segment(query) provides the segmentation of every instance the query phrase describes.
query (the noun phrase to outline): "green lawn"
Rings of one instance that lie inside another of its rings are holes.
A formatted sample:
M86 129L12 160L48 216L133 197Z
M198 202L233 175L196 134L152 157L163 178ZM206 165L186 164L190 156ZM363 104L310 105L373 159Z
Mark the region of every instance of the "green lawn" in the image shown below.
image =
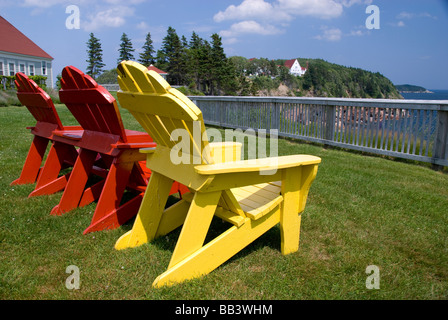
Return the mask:
M89 225L95 204L74 210L62 216L50 216L49 212L59 201L61 193L28 199L28 195L33 189L33 185L9 186L19 175L32 138L26 127L34 124L33 118L25 107L2 107L0 114L0 299L295 299L448 299L448 175L423 166L347 152L286 140L279 140L279 155L302 153L322 157L317 177L311 188L306 208L302 220L301 239L299 252L286 256L280 254L280 234L277 226L207 276L167 288L154 289L150 286L158 275L165 271L179 234L178 230L149 244L119 252L114 249L115 241L132 227L132 221L117 229L82 235L82 231ZM67 278L66 268L72 264L80 268L80 290L69 290L64 286ZM380 289L366 289L366 269L371 264L380 269ZM126 110L121 109L125 128L141 130L140 126ZM64 106L58 105L57 109L65 125L77 124ZM222 228L222 223L217 220L212 223L213 228Z

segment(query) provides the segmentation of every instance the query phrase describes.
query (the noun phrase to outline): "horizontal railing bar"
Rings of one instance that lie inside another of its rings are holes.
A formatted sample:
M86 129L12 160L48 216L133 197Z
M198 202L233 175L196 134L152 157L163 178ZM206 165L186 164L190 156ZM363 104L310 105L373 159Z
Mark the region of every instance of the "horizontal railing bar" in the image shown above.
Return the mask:
M347 98L328 98L306 97L245 97L223 96L189 96L190 99L194 101L216 101L239 102L275 103L281 104L284 103L320 105L346 106L365 107L395 108L406 109L423 109L437 111L439 110L448 111L448 101L444 100L418 100L384 99Z

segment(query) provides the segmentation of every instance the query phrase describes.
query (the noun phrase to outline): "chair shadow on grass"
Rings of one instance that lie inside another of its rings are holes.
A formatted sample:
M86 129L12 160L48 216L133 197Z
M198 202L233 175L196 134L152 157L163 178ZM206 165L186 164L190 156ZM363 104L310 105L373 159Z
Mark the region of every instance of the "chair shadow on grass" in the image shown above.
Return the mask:
M280 244L281 240L279 227L275 226L254 241L232 257L223 263L219 268L221 268L226 265L232 263L236 260L243 258L263 248L268 247L280 253ZM159 250L173 252L183 226L180 226L164 236L152 240L150 244L154 246ZM216 238L229 228L233 225L215 216L212 220L210 227L203 245ZM119 227L125 233L132 229L136 217L134 217L124 224ZM166 208L176 203L180 199L172 195L168 199Z

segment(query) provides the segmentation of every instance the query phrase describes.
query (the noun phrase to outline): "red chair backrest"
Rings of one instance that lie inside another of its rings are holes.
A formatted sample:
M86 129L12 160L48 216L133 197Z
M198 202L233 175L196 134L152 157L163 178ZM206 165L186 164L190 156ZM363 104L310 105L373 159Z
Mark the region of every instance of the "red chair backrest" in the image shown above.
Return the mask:
M53 102L48 94L33 81L24 74L18 71L15 76L15 82L17 89L17 96L19 100L30 112L38 122L45 122L57 125L57 128L62 130L63 126L54 106Z
M62 89L59 92L60 99L67 107L80 124L84 130L94 131L108 134L119 135L121 142L127 142L126 134L115 98L103 87L99 85L88 75L73 66L66 66L62 72L61 85Z

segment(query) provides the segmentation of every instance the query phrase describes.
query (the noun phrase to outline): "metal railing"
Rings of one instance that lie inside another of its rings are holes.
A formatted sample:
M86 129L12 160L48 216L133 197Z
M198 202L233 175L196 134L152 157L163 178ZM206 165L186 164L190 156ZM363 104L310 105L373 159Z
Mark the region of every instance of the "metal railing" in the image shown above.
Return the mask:
M355 150L431 163L437 166L448 166L448 101L438 100L407 100L373 99L319 98L248 97L208 96L193 96L189 98L201 109L205 123L222 127L248 129L277 129L279 136L287 137Z

